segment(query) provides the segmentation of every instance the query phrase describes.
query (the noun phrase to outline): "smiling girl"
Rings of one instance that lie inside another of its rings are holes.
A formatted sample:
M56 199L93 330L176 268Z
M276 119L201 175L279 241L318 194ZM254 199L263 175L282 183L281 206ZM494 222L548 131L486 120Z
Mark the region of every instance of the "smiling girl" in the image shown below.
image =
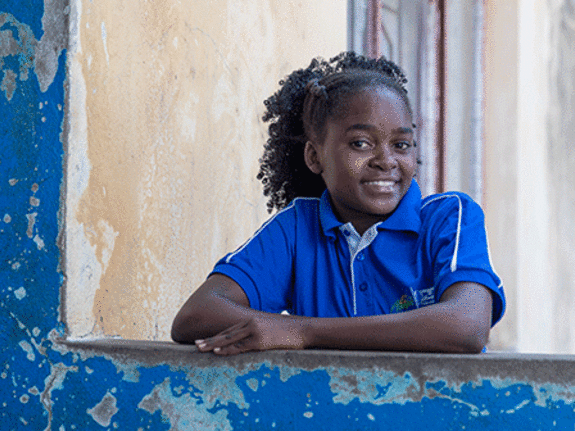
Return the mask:
M221 259L207 279L181 308L172 326L172 338L179 343L195 343L199 351L227 355L256 350L319 348L397 350L443 352L481 352L488 340L490 328L501 318L506 304L501 282L491 266L482 209L465 194L452 192L422 198L415 176L417 161L411 108L405 88L406 79L398 66L382 58L374 60L344 52L328 62L317 58L305 69L297 70L280 82L281 88L265 102L267 110L263 120L271 123L258 178L262 180L269 209L280 210L238 249Z

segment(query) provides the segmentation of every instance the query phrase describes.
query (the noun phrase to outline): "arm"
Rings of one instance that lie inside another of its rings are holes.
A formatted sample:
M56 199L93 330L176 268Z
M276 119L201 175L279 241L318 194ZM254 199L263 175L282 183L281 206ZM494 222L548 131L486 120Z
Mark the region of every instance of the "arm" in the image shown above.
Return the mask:
M249 300L241 287L232 279L224 275L216 273L210 276L190 297L182 307L176 316L172 325L171 336L174 341L181 343L194 343L196 340L214 336L239 322L247 321L253 318L276 320L280 319L284 316L278 314L261 312L250 308Z
M219 354L228 355L253 350L318 347L344 349L362 349L475 353L480 352L487 341L491 324L491 312L492 300L490 291L481 285L474 283L456 283L446 290L437 304L398 314L350 318L312 318L265 313L250 309L247 299L238 285L225 276L212 275L186 303L174 321L172 336L177 342L196 342L200 351L213 351Z
M329 347L339 343L339 348L414 351L463 353L480 353L487 342L491 325L491 314L492 300L490 291L483 286L475 283L460 282L449 287L442 296L439 303L406 312L387 315L353 318L341 323L341 319L320 319L312 324L311 343L317 347Z

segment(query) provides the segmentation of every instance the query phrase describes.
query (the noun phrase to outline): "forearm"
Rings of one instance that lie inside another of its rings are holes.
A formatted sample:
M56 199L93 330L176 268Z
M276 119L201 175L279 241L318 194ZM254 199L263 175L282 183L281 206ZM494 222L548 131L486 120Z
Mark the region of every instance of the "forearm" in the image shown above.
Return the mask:
M306 346L312 348L316 347L327 348L370 350L418 351L437 352L468 353L480 352L488 341L489 327L477 321L473 315L466 315L447 303L439 303L432 306L397 314L351 318L335 318L311 319L305 323L305 332Z
M198 339L202 339L213 336L217 334L239 322L258 317L268 316L273 317L278 315L276 315L255 310L247 306L236 303L225 297L213 293L206 295L200 295L192 296L180 311L174 320L171 334L174 341L181 343L192 343Z

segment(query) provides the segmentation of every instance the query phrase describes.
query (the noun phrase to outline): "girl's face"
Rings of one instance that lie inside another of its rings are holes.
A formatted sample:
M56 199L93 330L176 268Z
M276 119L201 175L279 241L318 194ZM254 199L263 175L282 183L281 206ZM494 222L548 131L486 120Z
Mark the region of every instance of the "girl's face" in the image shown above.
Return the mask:
M409 188L417 165L411 116L403 100L392 90L381 86L366 89L350 97L344 104L340 116L328 118L324 134L325 138L323 143L307 142L305 151L306 163L313 172L321 175L330 193L332 204L341 221L351 222L361 235L373 224L384 219L394 211Z

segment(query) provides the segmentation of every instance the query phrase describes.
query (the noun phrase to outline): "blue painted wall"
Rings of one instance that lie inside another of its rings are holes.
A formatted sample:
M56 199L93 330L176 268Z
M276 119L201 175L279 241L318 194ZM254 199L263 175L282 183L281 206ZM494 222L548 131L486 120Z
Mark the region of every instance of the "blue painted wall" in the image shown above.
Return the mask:
M54 71L37 68L38 47L46 43L44 23L48 14L65 18L66 3L58 0L42 1L3 0L0 10L0 428L5 429L92 430L110 429L193 430L268 429L359 430L403 427L433 430L458 429L574 429L574 396L575 381L570 362L537 362L537 366L563 370L555 382L551 374L520 373L535 364L526 360L495 374L498 357L452 359L449 366L444 356L271 352L227 359L197 354L191 348L158 343L115 343L99 345L71 345L62 342L66 331L59 315L63 277L58 240L61 232L65 135L66 49L59 49ZM433 373L421 369L424 357Z

